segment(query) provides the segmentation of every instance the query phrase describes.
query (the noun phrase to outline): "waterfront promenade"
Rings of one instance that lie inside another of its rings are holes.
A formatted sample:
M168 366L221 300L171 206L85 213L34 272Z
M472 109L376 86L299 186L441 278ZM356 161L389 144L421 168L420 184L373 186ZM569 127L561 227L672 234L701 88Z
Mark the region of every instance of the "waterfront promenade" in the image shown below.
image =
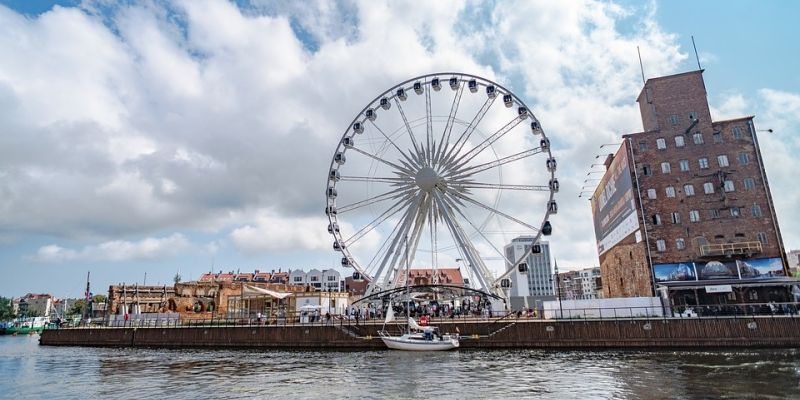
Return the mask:
M800 315L768 315L685 318L632 318L545 320L511 316L489 319L442 319L431 322L443 332L460 332L462 339L461 348L665 348L792 347L800 346ZM162 347L167 348L272 348L295 349L379 349L384 347L377 334L383 326L382 321L373 320L367 322L341 319L308 324L262 325L248 321L222 320L196 322L192 324L131 324L119 327L84 327L48 330L41 335L41 345L62 346ZM387 330L400 331L405 325L387 325Z

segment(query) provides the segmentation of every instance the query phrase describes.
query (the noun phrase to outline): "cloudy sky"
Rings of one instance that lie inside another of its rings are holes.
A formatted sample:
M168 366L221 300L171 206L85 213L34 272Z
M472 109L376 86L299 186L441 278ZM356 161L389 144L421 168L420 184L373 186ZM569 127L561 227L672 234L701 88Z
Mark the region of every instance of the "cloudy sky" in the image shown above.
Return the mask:
M639 45L647 78L696 69L690 34L696 37L714 119L756 114L757 128L775 130L760 137L786 248L800 248L797 205L800 200L792 163L800 149L800 89L797 4L777 1L662 2L538 1L503 2L451 1L206 1L19 1L0 2L0 295L17 296L33 291L79 297L88 270L97 293L119 282L167 283L178 272L186 279L196 279L203 271L327 267L338 264L339 256L331 250L322 194L329 161L342 133L357 112L382 91L408 78L436 71L463 71L501 82L526 101L545 127L559 162L560 206L551 243L562 270L597 265L589 204L576 196L601 144L618 142L621 134L642 130L635 99L642 85L636 49Z

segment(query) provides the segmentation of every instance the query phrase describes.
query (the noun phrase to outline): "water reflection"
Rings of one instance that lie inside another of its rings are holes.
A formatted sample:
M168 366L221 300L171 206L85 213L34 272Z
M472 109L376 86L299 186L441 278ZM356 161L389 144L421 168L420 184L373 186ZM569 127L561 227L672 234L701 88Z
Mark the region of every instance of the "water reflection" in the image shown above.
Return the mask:
M36 337L0 337L0 391L4 398L138 398L147 397L170 398L462 398L600 398L664 399L669 398L793 398L800 387L800 352L793 349L734 351L570 351L516 350L421 353L378 351L344 352L322 351L192 350L79 348L39 347Z

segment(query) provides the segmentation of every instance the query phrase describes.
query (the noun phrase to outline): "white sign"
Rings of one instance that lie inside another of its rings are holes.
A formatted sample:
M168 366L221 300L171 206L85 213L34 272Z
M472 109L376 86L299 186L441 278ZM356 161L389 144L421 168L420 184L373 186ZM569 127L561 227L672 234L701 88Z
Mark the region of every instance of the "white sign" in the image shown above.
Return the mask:
M705 289L707 293L728 293L732 292L732 286L730 285L717 285L713 286L705 286Z

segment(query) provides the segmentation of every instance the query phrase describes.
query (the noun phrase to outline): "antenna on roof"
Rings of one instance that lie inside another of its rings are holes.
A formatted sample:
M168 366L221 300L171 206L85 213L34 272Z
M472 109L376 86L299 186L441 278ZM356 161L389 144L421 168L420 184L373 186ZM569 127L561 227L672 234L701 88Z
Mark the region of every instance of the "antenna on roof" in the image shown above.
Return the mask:
M700 63L698 54L695 42L693 35L692 34L691 38L695 54L698 67L698 70L701 70L702 68Z
M641 56L639 46L637 46L637 52L639 60L640 65L641 73L643 84L645 84L646 83L645 78Z

